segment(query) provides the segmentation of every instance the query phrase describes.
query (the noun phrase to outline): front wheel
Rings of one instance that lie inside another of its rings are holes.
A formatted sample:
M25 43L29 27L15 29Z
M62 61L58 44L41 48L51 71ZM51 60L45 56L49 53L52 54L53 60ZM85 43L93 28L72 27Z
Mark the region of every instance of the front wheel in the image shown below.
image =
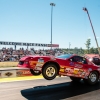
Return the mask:
M35 76L37 76L41 74L41 72L39 71L35 71L32 69L30 69L31 74Z
M42 73L43 77L47 80L52 80L58 75L58 71L57 67L53 64L47 64L47 66L46 64L42 70Z
M94 71L90 73L88 77L88 79L84 79L84 82L88 83L89 85L93 85L97 83L99 79L99 76L97 72L95 71Z

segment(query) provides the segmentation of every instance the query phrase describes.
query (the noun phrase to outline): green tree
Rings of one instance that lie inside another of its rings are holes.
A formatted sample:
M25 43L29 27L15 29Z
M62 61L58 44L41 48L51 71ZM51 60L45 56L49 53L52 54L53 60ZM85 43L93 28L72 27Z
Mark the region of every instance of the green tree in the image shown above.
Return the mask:
M96 48L94 48L94 53L97 54L98 54L98 49Z
M81 46L79 50L80 51L80 55L83 55L84 53L84 51Z
M91 43L91 39L87 39L86 43L85 44L88 51L89 54L89 51Z
M73 51L75 53L73 54L78 54L78 48L76 46Z
M92 46L90 49L90 53L94 54L95 52L95 50Z

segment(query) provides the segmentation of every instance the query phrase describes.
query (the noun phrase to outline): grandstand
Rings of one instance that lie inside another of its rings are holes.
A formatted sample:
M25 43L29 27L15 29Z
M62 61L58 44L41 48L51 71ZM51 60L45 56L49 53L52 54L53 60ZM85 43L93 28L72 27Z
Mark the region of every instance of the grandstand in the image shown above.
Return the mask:
M9 44L9 47L10 48L4 47L3 46L0 50L0 62L9 61L14 61L12 62L19 61L20 58L27 55L38 55L36 54L41 55L55 55L56 56L61 54L62 52L63 54L63 51L59 49L59 45L57 44L52 44L52 47L55 47L51 50L52 49L42 49L34 50L36 49L32 48L34 45L34 47L38 46L36 47L51 47L51 44L47 44L35 43L29 43L15 42L10 42L0 41L0 45L4 45L8 46ZM21 46L21 48L17 49L16 48L17 46ZM24 47L23 49L23 46L27 46L26 50ZM15 46L15 48L11 47L10 46L13 46L11 45ZM31 48L29 49L28 50L29 45Z

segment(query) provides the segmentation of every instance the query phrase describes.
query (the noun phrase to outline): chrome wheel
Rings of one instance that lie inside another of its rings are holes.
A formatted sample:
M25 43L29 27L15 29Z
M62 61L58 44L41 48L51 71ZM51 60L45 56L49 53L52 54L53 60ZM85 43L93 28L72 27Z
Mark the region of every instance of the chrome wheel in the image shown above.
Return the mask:
M42 73L43 77L47 80L54 80L52 79L56 78L56 76L57 76L59 71L58 70L57 66L54 64L50 63L46 65L45 65L42 70Z
M93 73L91 73L89 77L91 81L91 82L95 82L97 79L97 75Z
M99 75L98 72L94 71L90 72L90 73L88 77L88 79L84 79L84 82L88 83L89 85L93 85L97 83L99 79Z
M51 66L47 68L46 71L46 75L49 77L53 77L55 74L55 68Z

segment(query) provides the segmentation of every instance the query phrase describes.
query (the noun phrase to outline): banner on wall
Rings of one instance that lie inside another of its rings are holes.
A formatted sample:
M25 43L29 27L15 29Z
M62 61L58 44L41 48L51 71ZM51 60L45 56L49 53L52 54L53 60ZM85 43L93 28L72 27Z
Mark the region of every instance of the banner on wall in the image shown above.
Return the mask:
M17 42L12 42L0 41L0 45L10 45L23 46L34 46L47 47L51 47L51 44L47 44L37 43L29 43ZM59 47L59 44L52 44L52 47Z
M3 70L5 71L1 71L1 77L3 78L7 78L10 77L8 78L15 77L16 77L16 70Z
M33 76L30 71L31 70L26 69L28 70L18 70L16 71L16 75L17 77L28 76Z

